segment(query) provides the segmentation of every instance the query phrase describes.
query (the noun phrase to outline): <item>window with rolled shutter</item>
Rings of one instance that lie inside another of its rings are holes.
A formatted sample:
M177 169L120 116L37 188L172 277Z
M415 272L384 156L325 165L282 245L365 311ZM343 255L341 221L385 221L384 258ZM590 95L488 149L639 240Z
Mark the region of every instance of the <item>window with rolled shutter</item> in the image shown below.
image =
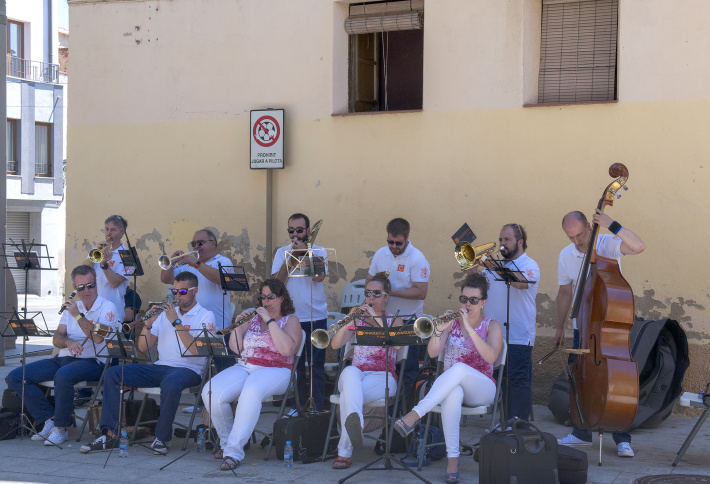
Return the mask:
M616 100L617 92L616 86L617 68L618 0L593 0L581 1L559 0L543 0L542 13L541 52L538 92L538 103L567 103Z
M30 242L30 225L28 212L12 212L8 211L7 216L6 235L8 244L12 241L17 244L21 244L21 241ZM16 284L17 292L24 294L25 290L25 271L21 269L11 269L12 274ZM14 248L6 245L8 253L8 262L11 267L15 267L15 261L13 257Z

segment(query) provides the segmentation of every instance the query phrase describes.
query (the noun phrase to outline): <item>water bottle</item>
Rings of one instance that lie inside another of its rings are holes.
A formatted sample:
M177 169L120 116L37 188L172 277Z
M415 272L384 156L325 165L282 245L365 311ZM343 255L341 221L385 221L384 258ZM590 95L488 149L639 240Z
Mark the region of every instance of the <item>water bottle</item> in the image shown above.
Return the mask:
M205 429L200 427L199 432L197 438L197 452L200 453L205 453L206 449L206 444Z
M421 453L424 451L424 438L420 438L419 441L417 448L417 460L419 461L421 457Z
M128 456L128 445L129 443L127 435L127 430L126 432L125 430L121 432L121 436L119 444L119 454L120 458L127 458Z
M293 463L293 449L291 443L291 441L286 441L286 444L284 448L284 466L289 468L292 467Z

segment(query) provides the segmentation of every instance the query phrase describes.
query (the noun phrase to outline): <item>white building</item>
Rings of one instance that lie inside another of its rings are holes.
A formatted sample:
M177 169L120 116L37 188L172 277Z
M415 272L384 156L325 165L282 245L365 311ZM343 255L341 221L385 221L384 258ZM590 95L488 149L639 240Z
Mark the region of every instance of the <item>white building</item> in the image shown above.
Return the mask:
M18 243L22 239L47 245L52 267L57 268L63 256L65 241L64 178L64 87L59 78L58 41L58 0L7 0L7 152L7 237ZM58 293L63 276L56 271L34 271L27 280L29 293L46 295ZM25 276L23 271L12 270L19 293L25 292ZM41 265L47 267L46 258ZM48 254L43 248L42 255Z

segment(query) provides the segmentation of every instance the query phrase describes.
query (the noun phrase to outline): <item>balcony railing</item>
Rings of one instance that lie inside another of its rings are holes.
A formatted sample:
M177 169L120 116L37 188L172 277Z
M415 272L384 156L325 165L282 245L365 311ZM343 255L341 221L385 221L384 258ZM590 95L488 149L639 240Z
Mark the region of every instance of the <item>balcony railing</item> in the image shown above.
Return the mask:
M42 62L23 59L7 54L7 75L28 80L50 83L59 83L59 64L49 64Z

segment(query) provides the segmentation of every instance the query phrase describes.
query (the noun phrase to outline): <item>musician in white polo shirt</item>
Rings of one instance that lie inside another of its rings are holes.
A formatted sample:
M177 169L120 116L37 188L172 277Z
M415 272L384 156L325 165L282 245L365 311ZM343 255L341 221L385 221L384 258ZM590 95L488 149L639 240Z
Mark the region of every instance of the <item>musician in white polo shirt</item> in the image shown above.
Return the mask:
M367 281L374 277L378 272L388 271L392 289L386 307L387 314L393 315L398 313L402 318L412 315L419 317L423 315L423 302L427 295L430 272L430 266L422 252L415 248L409 240L410 228L409 222L402 218L394 218L387 225L387 246L380 248L374 255L368 273ZM419 370L419 346L410 346L408 353L403 385L405 394L409 394L409 389ZM409 322L405 319L405 324Z

